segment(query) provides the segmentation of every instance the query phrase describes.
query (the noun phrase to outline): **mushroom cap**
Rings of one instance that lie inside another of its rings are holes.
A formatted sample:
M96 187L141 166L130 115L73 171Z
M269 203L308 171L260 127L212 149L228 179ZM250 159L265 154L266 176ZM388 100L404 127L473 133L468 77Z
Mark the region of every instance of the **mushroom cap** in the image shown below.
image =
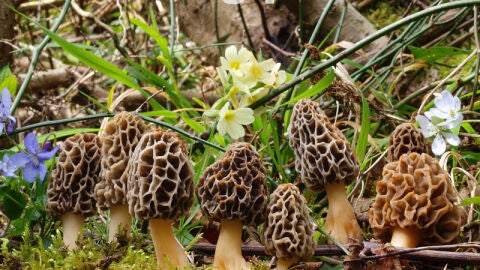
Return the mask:
M387 148L388 157L387 155L389 161L395 161L399 159L402 154L414 152L419 153L429 153L429 150L427 142L423 134L411 123L407 122L408 123L403 123L397 126L391 135L390 134L388 149Z
M104 210L110 208L115 205L126 205L127 182L128 174L128 161L132 154L142 135L146 130L146 125L139 116L129 112L119 112L112 120L108 122L104 130L102 137L101 179L95 188L95 197L98 207Z
M158 219L170 220L175 221L179 218L187 213L193 203L194 183L193 179L194 173L193 168L188 157L188 152L185 144L176 134L160 130L155 130L144 134L139 142L129 163L130 171L127 185L128 191L127 196L129 208L129 213L136 218L141 220Z
M200 178L196 188L196 194L201 206L201 210L204 216L215 221L228 220L240 220L246 225L259 225L265 220L268 191L266 181L266 172L261 160L260 156L255 149L250 143L242 142L238 142L230 145L222 158L208 167Z
M290 183L279 185L276 189L270 196L270 200L267 209L268 214L264 226L263 239L266 253L272 256L275 256L280 259L288 260L292 258L307 259L313 255L315 250L315 243L313 239L316 227L316 225L312 220L309 215L311 211L306 204L306 200L297 187Z
M68 138L61 144L57 161L51 175L48 185L46 205L46 210L51 217L55 218L59 218L66 213L69 212L87 217L96 214L96 202L93 196L95 185L98 181L100 169L101 142L97 135L93 133L85 133L81 134L77 134Z
M436 159L427 154L412 153L403 154L398 161L391 162L385 165L383 171L383 179L377 182L376 189L377 193L375 201L369 212L369 222L376 238L385 243L390 241L392 234L392 230L396 227L407 229L421 230L423 238L420 245L445 244L454 241L458 235L462 221L462 215L461 208L454 204L456 197L455 191L450 182L447 171L443 170Z
M289 145L293 149L295 156L295 167L307 189L314 191L323 191L325 184L339 182L343 181L348 184L355 179L359 172L359 162L344 135L339 129L330 122L318 103L307 99L302 99L295 104L288 129Z

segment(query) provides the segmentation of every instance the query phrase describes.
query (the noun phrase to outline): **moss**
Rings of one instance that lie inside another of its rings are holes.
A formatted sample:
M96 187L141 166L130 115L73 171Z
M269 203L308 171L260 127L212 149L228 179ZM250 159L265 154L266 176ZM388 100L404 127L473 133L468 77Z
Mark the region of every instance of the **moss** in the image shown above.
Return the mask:
M405 8L401 7L394 1L377 1L372 5L364 13L363 11L364 16L378 29L382 28L402 18L402 14L405 10Z

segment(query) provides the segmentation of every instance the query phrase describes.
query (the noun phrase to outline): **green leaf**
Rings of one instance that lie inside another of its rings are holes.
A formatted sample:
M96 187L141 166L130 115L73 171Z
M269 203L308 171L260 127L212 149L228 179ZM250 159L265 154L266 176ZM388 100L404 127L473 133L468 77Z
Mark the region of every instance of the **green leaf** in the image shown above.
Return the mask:
M151 27L144 22L140 20L133 18L129 21L143 30L151 37L155 40L165 58L167 58L168 63L171 63L172 58L169 52L168 41L168 40L160 35L158 30L155 29Z
M467 133L476 135L477 133L477 132L472 126L469 122L463 122L462 121L461 126ZM474 137L475 142L478 144L480 144L480 138Z
M195 132L199 134L205 131L205 127L187 116L186 114L183 114L181 117L189 127L193 129Z
M84 92L83 91L79 91L81 95L85 96L85 97L100 108L104 111L109 111L109 108L101 103L96 99L90 96Z
M333 69L329 69L327 74L319 81L316 84L306 91L298 95L291 99L287 102L282 105L286 105L294 103L304 98L308 98L315 95L319 94L325 90L325 89L331 85L335 77Z
M458 48L454 47L440 46L425 48L421 48L413 46L408 46L409 50L413 53L414 59L418 60L422 60L426 61L431 64L440 59L444 58L448 56L455 55L470 54L471 51Z
M28 16L17 11L18 15L19 14L27 20L31 22L41 29L53 40L68 53L73 56L86 65L95 70L107 76L116 81L122 83L127 86L136 89L140 89L140 87L135 83L123 71L113 64L94 54L84 49L70 43L64 39L52 32L47 28L42 25L29 17Z
M461 206L465 206L471 204L480 204L480 197L476 196L477 197L471 197L463 199L460 204Z
M11 220L14 220L20 218L25 208L27 201L25 195L18 191L13 190L8 187L3 187L1 192L4 193L3 206L3 211L7 217ZM5 188L7 190L2 190Z
M365 156L366 150L367 149L368 137L370 129L370 112L368 102L362 95L362 116L361 128L356 145L355 151L358 158L360 162L362 162Z
M171 118L175 118L178 116L176 112L171 111L167 110L154 110L156 111L151 111L140 113L142 115L150 117L160 117Z
M1 91L5 88L9 89L11 96L15 96L17 90L18 82L17 78L12 74L9 67L5 66L0 69L0 91Z

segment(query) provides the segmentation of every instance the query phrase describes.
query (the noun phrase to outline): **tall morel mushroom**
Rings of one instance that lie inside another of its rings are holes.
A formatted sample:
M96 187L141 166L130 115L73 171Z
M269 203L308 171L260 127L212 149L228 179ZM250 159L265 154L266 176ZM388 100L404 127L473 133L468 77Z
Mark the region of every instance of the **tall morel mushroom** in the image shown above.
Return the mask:
M130 171L128 182L128 202L130 214L140 220L148 220L151 234L155 249L158 265L162 269L170 269L174 267L187 267L189 262L183 247L175 238L172 228L172 224L189 211L194 199L193 168L189 160L186 146L182 140L175 134L160 130L154 130L143 135L129 163Z
M315 243L313 239L316 225L309 216L310 210L307 206L306 201L298 188L290 183L285 184L280 184L270 196L270 200L267 209L268 214L264 227L264 231L262 235L266 253L278 257L276 270L285 270L300 260L307 259L314 255L315 247Z
M243 225L259 225L264 222L266 214L267 194L268 194L265 171L260 156L250 143L238 142L230 145L222 158L208 167L200 178L196 190L196 194L200 204L203 215L210 219L220 222L220 232L215 251L213 269L251 269L241 254L242 230Z
M454 203L456 199L455 191L450 182L448 173L442 169L436 159L427 154L414 153L403 154L399 159L384 166L382 180L378 181L376 187L377 195L369 213L369 221L375 237L385 243L390 242L393 246L411 248L421 245L444 244L450 243L457 238L462 222L462 215L461 208Z
M97 135L92 133L85 133L75 135L66 139L61 145L57 162L53 171L48 185L46 205L46 211L53 218L62 220L63 230L63 240L68 249L76 249L76 242L85 218L96 213L96 205L93 195L95 185L98 181L98 175L100 171L100 153L101 143Z
M326 229L332 237L341 243L348 243L354 240L362 241L362 231L356 219L353 209L346 196L345 185L351 183L357 176L359 172L359 165L358 160L342 132L330 122L318 103L307 99L302 99L295 104L288 129L289 144L295 153L295 167L300 176L300 181L305 184L306 188L312 191L319 192L325 190L328 200L328 210L326 220Z
M395 161L399 160L400 156L406 153L416 152L417 153L429 153L429 148L426 140L422 133L411 123L407 122L408 123L403 123L397 126L389 138L389 142L387 151L388 155L387 156L389 161Z
M138 116L128 112L120 112L107 124L101 136L102 142L101 176L100 181L95 188L95 198L97 202L97 207L103 210L110 209L109 241L115 240L116 234L121 230L128 232L130 228L131 221L131 217L128 212L128 207L126 198L127 188L127 179L129 174L127 164L136 146L142 135L146 132L146 127L142 119Z

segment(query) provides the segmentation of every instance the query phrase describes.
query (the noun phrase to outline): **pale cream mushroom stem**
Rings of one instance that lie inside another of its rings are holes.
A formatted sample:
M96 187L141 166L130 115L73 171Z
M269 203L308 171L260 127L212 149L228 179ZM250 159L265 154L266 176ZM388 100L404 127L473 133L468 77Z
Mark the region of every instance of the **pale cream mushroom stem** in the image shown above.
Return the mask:
M346 193L344 181L336 183L328 184L324 185L328 201L328 210L326 220L327 231L330 235L332 237L340 243L345 244L350 243L354 240L362 241L362 231L357 221L352 207L348 200Z
M160 269L167 269L178 268L182 269L190 266L189 261L182 245L178 241L175 236L173 231L171 221L166 220L162 219L150 219L149 222L150 231L154 246L157 259L157 263Z
M68 250L74 250L78 248L76 243L84 221L84 216L82 215L75 214L72 212L66 212L61 218L63 229L63 241Z
M293 257L289 259L278 259L277 263L276 270L288 270L290 266L291 266L298 262L301 259L294 257Z
M110 208L110 213L109 236L109 242L112 242L116 240L118 235L120 232L128 234L130 232L131 222L132 218L128 211L128 205L115 205Z
M213 266L213 269L218 270L227 270L231 269L244 270L248 270L251 268L242 255L241 251L242 241L242 233L243 225L241 221L237 219L238 220L222 220L220 227L220 232L215 251Z
M395 227L392 232L391 243L393 246L397 247L410 248L414 248L418 246L421 240L421 230L415 229L403 228L399 227Z

